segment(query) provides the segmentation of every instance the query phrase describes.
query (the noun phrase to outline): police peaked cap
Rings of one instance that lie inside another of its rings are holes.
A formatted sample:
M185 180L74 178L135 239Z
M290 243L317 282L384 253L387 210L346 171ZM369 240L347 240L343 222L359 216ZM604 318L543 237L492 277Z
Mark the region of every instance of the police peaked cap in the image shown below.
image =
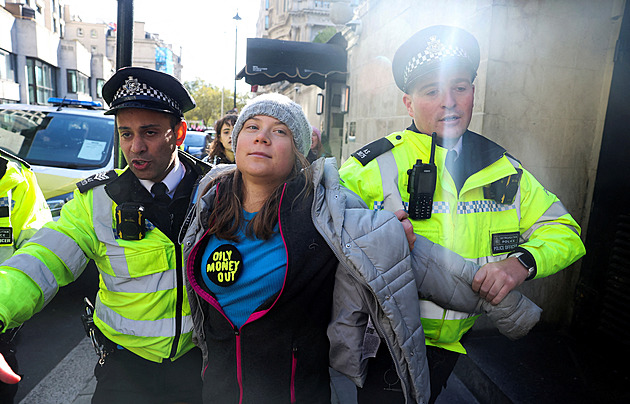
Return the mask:
M104 85L102 90L103 98L111 108L104 113L109 115L114 114L120 109L127 108L138 108L170 113L182 118L184 113L192 109L197 105L186 89L178 79L166 73L141 67L125 67L118 70Z
M480 61L480 51L478 42L470 33L460 28L449 26L437 25L420 30L403 43L395 53L392 63L393 75L397 86L405 93L411 91L413 83L421 76L444 67L453 66L462 66L469 69L474 80Z

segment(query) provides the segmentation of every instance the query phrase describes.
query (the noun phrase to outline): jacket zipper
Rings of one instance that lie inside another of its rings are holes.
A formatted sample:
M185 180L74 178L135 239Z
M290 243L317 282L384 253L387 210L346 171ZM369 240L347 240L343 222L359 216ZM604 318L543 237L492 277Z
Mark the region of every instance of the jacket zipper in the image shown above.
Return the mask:
M292 404L296 403L295 384L296 373L297 367L297 357L298 349L295 345L292 350L292 364L291 373L290 390L291 402Z
M212 297L212 301L208 301L212 307L221 313L226 320L233 328L235 337L237 369L237 380L239 388L239 404L242 404L244 392L243 388L242 371L241 338L241 334L240 329L235 326L229 319L216 299ZM297 357L296 359L297 348L294 347L292 354L291 403L295 403L294 384L294 376L297 365ZM281 195L280 205L278 208L278 218L279 228L285 248L287 252L287 268L285 272L285 282L288 275L288 252L282 231L282 227L280 217L280 209L282 205L282 201L286 187L286 182ZM200 241L208 234L207 229L204 234L195 244L189 253L188 262L195 262L197 254L199 250ZM284 288L284 282L282 288L276 300L277 301L280 297ZM275 301L270 308L265 311L265 315L275 305ZM241 327L252 321L248 320ZM254 321L261 317L258 317L253 320ZM204 340L205 343L205 335Z
M182 256L182 246L175 243L176 257L177 262L176 267L176 300L176 315L175 319L176 323L175 325L176 331L170 355L171 359L177 354L179 341L181 336L183 303L183 279Z
M208 296L212 300L205 299L211 306L221 314L232 328L235 336L235 345L237 380L239 391L239 404L242 404L243 398L242 367L241 342L241 333L238 327L235 326L227 316L218 302L215 298ZM194 265L199 249L200 241L207 236L208 231L206 230L203 236L198 240L189 253L188 261L189 265ZM203 371L205 376L205 372L209 363L209 361ZM196 293L197 300L202 297ZM204 334L203 338L203 342L206 342ZM199 311L203 313L203 309Z
M346 270L349 275L359 284L365 287L378 303L379 302L378 295L369 288L364 280L359 278L351 271L347 269L347 265L340 258L340 253L337 248L331 248L331 249L335 255L338 261ZM408 387L406 381L399 377L401 373L399 362L395 360L393 360L399 379L403 388L403 393L407 403L409 399L408 394L409 385ZM330 241L327 236L323 234L320 230L316 220L313 219L313 224L320 234L326 241L329 246L334 246L335 244ZM379 337L385 334L382 327L376 319L372 323L379 333ZM394 358L392 347L388 338L380 338L385 341L385 343L392 358ZM314 219L314 214L312 210L311 214Z
M241 339L240 332L238 328L234 327L235 338L236 346L236 350L237 372L237 378L239 389L239 404L242 404L243 400L243 394L242 371L242 367L241 344Z

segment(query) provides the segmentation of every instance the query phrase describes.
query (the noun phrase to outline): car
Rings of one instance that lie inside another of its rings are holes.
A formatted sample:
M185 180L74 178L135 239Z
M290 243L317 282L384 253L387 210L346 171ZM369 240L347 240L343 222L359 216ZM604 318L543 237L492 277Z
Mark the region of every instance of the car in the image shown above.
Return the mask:
M100 103L51 98L48 105L12 104L0 104L0 147L28 162L34 171L41 189L55 218L59 216L62 206L70 199L78 181L94 174L114 168L114 151L115 121L113 116L105 115Z
M208 142L213 141L216 136L216 132L214 128L208 128L204 131L208 136Z
M195 157L200 159L204 157L205 155L207 133L201 131L187 130L185 138L183 144L183 150Z

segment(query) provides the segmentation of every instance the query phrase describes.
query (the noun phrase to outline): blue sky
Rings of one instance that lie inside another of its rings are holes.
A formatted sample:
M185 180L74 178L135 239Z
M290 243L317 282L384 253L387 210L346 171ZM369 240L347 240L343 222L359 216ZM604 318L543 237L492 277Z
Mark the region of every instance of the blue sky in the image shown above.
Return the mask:
M173 50L178 53L181 46L182 61L184 68L182 72L182 80L187 81L198 77L216 86L234 90L234 62L236 31L234 17L237 11L242 20L238 23L238 55L237 66L239 71L245 65L246 55L246 38L256 36L256 23L261 0L199 0L175 2L171 0L134 0L134 20L145 22L145 31L159 34L162 40L173 45ZM84 22L116 22L118 1L114 0L65 0L65 4L71 5L71 14L80 16ZM237 91L241 93L249 91L249 85L240 79L237 83Z

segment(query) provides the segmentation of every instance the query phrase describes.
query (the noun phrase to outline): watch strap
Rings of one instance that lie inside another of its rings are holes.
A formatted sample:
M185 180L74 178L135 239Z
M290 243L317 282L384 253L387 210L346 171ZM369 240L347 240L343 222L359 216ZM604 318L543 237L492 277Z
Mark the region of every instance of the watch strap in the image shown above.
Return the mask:
M528 272L528 275L525 281L533 279L536 275L537 271L535 259L531 253L525 249L518 246L515 251L509 254L508 257L513 256L517 258L519 262L523 265Z

